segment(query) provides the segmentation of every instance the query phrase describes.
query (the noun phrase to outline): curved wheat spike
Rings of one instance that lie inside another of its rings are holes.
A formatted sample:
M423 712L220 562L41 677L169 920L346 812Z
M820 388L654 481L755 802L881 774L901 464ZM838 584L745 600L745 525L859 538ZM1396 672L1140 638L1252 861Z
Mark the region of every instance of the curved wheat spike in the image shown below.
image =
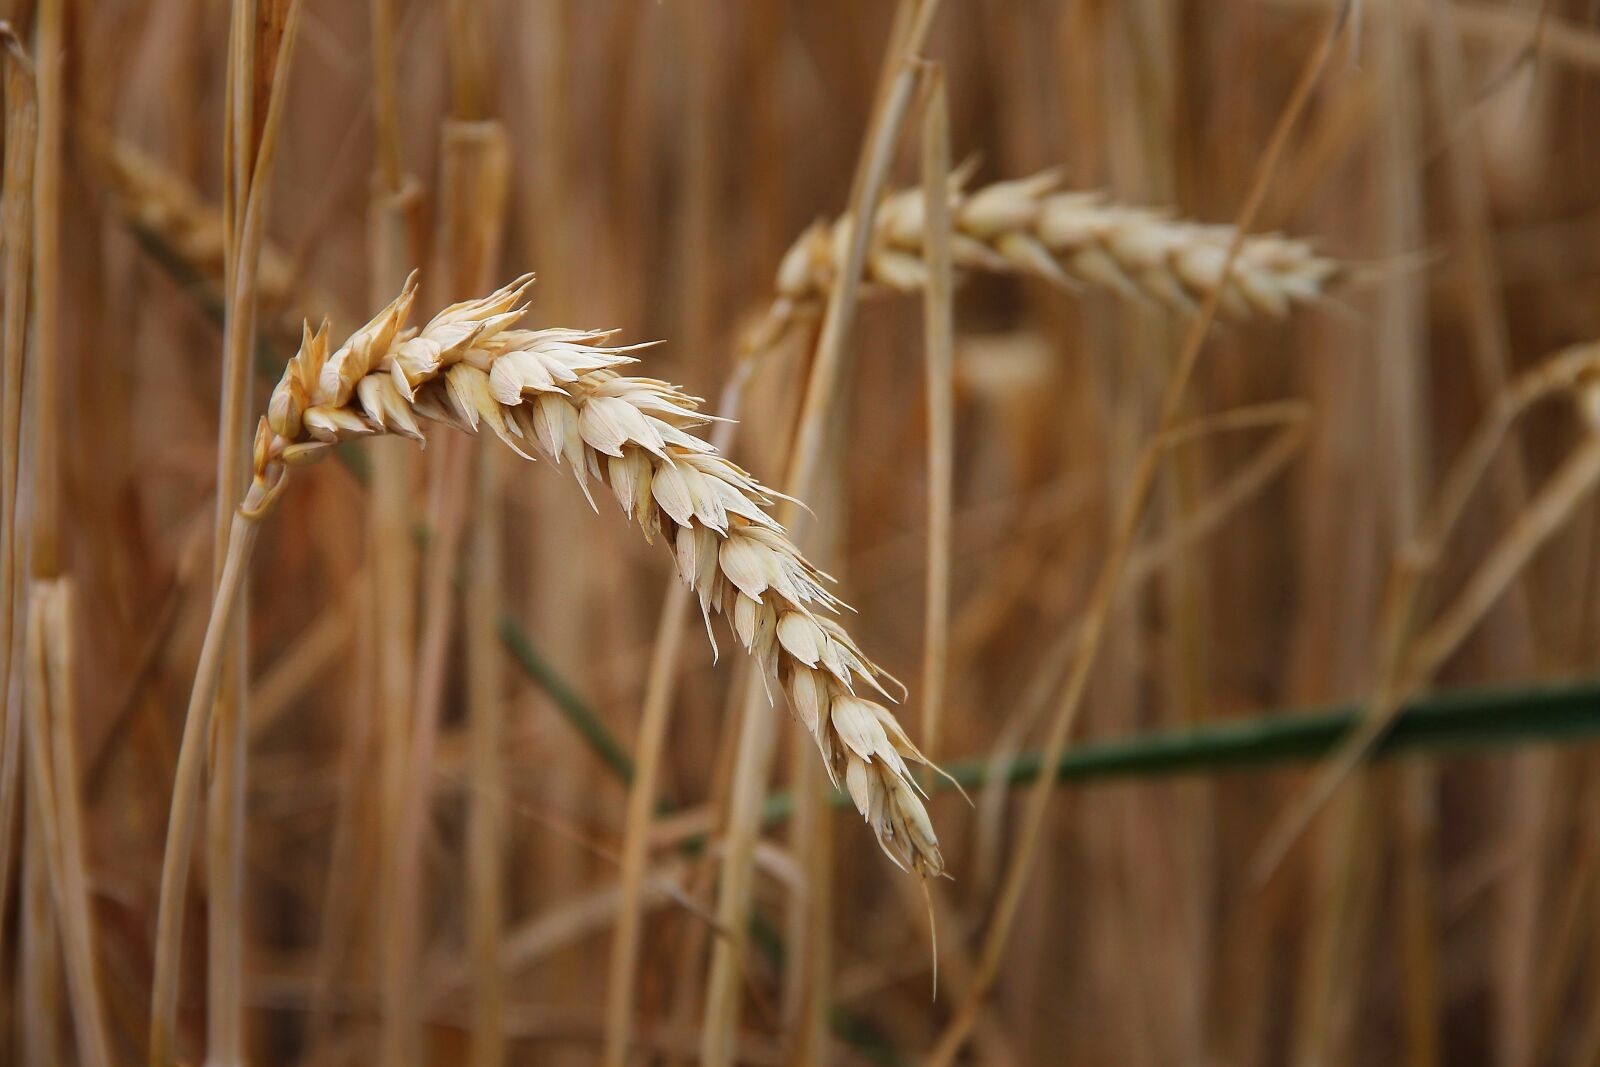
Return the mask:
M256 434L253 518L270 508L289 468L313 461L337 442L384 432L421 439L424 419L475 432L486 429L521 456L539 453L570 469L592 504L595 489L608 490L653 544L659 535L674 556L681 579L696 593L709 630L712 615L721 614L811 732L833 781L847 789L886 853L902 868L934 876L944 871L936 836L908 769L908 762L927 762L885 705L864 694L869 689L889 700L881 680L892 680L865 656L833 616L842 605L827 589L827 577L803 558L768 510L777 495L689 431L710 421L695 398L660 380L621 374L637 346L609 345L609 331L517 329L531 274L483 298L446 308L418 330L405 326L416 292L415 275L395 301L331 353L327 327L305 330L301 347L286 368Z

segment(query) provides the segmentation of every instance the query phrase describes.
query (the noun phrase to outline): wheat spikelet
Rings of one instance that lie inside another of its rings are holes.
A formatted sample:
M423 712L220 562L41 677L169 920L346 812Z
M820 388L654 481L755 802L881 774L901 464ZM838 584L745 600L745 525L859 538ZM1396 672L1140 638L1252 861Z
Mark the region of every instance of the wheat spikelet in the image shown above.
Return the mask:
M422 440L421 420L441 422L473 433L485 427L517 453L531 459L535 451L569 467L593 506L595 484L607 488L653 544L659 534L674 555L679 573L697 596L707 625L720 612L812 734L835 783L846 787L885 851L899 866L927 875L941 874L944 860L906 761L927 762L885 706L856 692L863 685L890 699L876 668L832 616L841 604L826 588L827 577L805 560L767 510L778 495L688 431L711 420L697 410L701 401L662 381L618 373L639 346L609 346L609 331L515 329L531 274L486 297L448 307L419 330L404 327L417 292L414 274L399 297L330 355L327 323L314 334L306 326L301 348L287 367L256 434L255 469L262 509L269 507L288 468L314 460L335 442L378 433L396 433Z
M1235 228L1175 218L1167 211L1114 204L1098 193L1066 190L1055 170L966 191L964 171L952 177L950 199L953 262L959 270L1033 275L1061 285L1088 285L1148 299L1182 311L1194 311L1220 282ZM1343 272L1340 263L1318 255L1306 241L1268 234L1246 237L1221 297L1221 309L1233 317L1284 316L1294 304L1316 300ZM920 291L925 285L923 198L920 188L889 193L877 211L866 266L867 283L898 292ZM850 222L847 215L832 223L819 222L803 233L781 260L776 285L779 300L772 317L779 320L823 298L840 258Z

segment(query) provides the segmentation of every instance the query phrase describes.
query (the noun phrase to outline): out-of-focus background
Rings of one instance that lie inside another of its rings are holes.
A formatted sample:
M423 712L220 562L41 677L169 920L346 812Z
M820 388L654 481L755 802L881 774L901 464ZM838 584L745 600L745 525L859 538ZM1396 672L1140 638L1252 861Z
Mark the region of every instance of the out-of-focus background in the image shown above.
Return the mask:
M625 810L671 559L549 465L500 462L500 618L487 628L455 590L485 543L469 521L452 556L429 524L453 484L439 444L359 446L300 474L260 536L248 596L248 759L238 957L217 951L204 807L179 972L176 1060L221 1065L218 1041L252 1064L592 1063L618 1051L620 981L628 1062L912 1064L936 1050L982 1064L1600 1063L1600 801L1592 749L1509 738L1467 752L1432 747L1355 771L1300 835L1282 832L1321 777L1303 762L1059 782L1034 840L1025 801L1141 459L1196 312L1088 280L974 269L956 288L949 630L935 759L960 769L973 803L940 789L929 803L951 877L928 888L894 868L848 808L817 810L816 752L780 707L772 815L751 860L750 908L726 924L721 875L742 753L742 651L724 635L716 663L693 610L666 622L680 628L646 872L624 891ZM1063 187L1230 224L1265 180L1252 230L1302 238L1340 268L1322 291L1279 314L1220 314L1177 412L1183 420L1281 401L1285 422L1191 439L1165 455L1070 738L1075 745L1370 702L1386 677L1385 586L1472 433L1522 372L1600 333L1600 30L1587 3L1445 0L1360 4L1318 69L1336 6L1316 0L950 0L934 8L922 56L943 71L954 162L971 161L970 189L1056 167ZM465 119L499 122L509 152L505 209L489 234L485 284L536 271L531 320L662 340L643 367L719 407L795 239L846 210L896 24L892 0L305 0L294 42L266 216L251 413L258 411L309 314L346 336L418 265L426 310L456 298L442 146ZM59 131L58 207L33 205L60 238L50 322L62 389L54 408L24 405L19 529L43 492L57 494L75 697L55 744L75 749L76 783L54 776L55 803L82 831L83 872L54 880L18 724L8 732L0 1061L90 1064L83 1013L95 1014L113 1063L142 1060L149 1039L158 889L183 714L208 612L223 333L223 145L231 6L218 0L11 0L7 17L60 99L40 96L44 152ZM923 739L930 516L924 309L920 295L866 289L802 543L852 606L851 635L912 690L899 715ZM1508 718L1537 683L1595 673L1599 515L1581 483L1544 543L1416 691L1503 684ZM1530 536L1529 504L1588 434L1575 406L1551 402L1519 423L1461 517L1415 610L1422 633L1507 536ZM811 313L749 363L734 458L779 489L817 336ZM373 463L385 446L408 454L389 527L420 537L397 577L374 576ZM503 742L474 750L466 666L471 641L502 646ZM927 106L912 96L887 184L917 186ZM425 646L444 654L434 693L395 697L383 664L415 668ZM408 190L409 252L376 256L382 204ZM90 989L73 969L73 891L88 913ZM612 952L619 910L641 916L636 954ZM1273 132L1302 77L1316 78L1265 166ZM395 863L408 811L422 828L414 866ZM41 432L59 443L58 472L29 462ZM375 32L393 45L392 97L374 60ZM285 4L236 5L270 34ZM417 746L418 707L437 709L437 743ZM21 669L12 671L8 722L20 724ZM501 950L472 949L488 913ZM935 999L928 908L939 918ZM1266 872L1275 830L1289 851Z

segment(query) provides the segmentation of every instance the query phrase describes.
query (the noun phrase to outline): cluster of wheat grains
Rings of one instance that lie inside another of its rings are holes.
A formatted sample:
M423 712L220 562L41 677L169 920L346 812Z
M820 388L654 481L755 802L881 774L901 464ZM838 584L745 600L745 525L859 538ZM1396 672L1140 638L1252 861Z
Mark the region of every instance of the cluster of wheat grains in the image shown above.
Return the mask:
M1065 286L1090 286L1156 302L1179 311L1194 312L1222 282L1235 227L1177 218L1165 210L1114 203L1099 193L1066 189L1056 169L967 190L968 167L952 176L949 200L952 264L960 271L1031 275ZM1318 300L1346 272L1343 263L1318 254L1309 242L1276 234L1246 235L1220 295L1220 311L1234 318L1282 317L1296 304ZM777 339L797 314L820 304L843 257L851 220L847 214L832 222L819 221L803 232L782 258L776 277L776 299L765 321L764 343ZM865 268L866 284L894 292L915 292L926 288L924 197L921 189L907 188L887 195L876 212Z
M592 483L606 486L652 544L659 534L675 556L679 576L696 594L710 634L712 613L720 613L813 736L833 782L845 786L886 853L901 867L928 876L943 873L943 857L907 761L927 762L885 705L856 692L862 685L891 700L880 679L889 677L863 654L833 616L841 604L826 588L828 577L806 561L767 510L777 495L689 430L711 421L694 398L663 381L619 373L640 346L610 346L610 331L516 329L533 276L524 276L486 297L449 306L418 330L405 328L417 292L414 274L398 298L330 354L327 323L313 335L309 328L273 393L255 439L253 512L269 508L289 468L312 461L336 442L389 432L422 440L422 419L473 432L485 426L516 453L532 460L536 451L569 467L593 506Z

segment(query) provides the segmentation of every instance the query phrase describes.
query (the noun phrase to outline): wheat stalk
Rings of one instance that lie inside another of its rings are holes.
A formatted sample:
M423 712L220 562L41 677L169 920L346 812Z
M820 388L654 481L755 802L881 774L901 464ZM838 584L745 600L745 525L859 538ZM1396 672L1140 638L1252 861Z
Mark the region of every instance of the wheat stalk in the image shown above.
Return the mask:
M1099 193L1065 189L1057 169L968 191L965 186L970 166L953 174L949 196L952 260L959 271L1030 275L1061 285L1108 289L1193 314L1221 284L1220 310L1239 320L1257 316L1282 317L1296 304L1316 301L1345 273L1342 263L1319 255L1308 242L1275 234L1246 236L1231 272L1224 270L1235 227L1177 218L1167 211L1115 203ZM851 221L848 214L832 222L819 221L805 231L782 257L775 282L776 299L763 323L762 345L775 341L798 316L820 305L841 260ZM875 214L865 269L866 284L895 293L919 292L926 287L924 196L919 188L888 193Z
M389 432L421 440L423 419L473 432L486 428L518 454L531 459L535 450L569 466L592 506L595 484L607 488L652 544L659 535L675 556L680 576L697 594L709 635L711 615L721 613L812 734L832 780L847 789L886 853L902 868L933 876L944 870L937 840L906 763L927 762L885 705L856 692L862 685L891 700L880 679L889 677L863 654L832 615L842 604L825 588L828 578L805 560L767 510L778 496L688 430L713 420L698 411L699 400L662 381L618 373L640 346L609 346L609 331L516 329L533 276L524 276L489 296L447 307L419 330L404 328L417 291L414 274L398 298L330 354L327 323L314 334L307 325L300 350L288 365L256 434L254 499L241 510L250 519L270 509L290 468L314 461L339 441Z

